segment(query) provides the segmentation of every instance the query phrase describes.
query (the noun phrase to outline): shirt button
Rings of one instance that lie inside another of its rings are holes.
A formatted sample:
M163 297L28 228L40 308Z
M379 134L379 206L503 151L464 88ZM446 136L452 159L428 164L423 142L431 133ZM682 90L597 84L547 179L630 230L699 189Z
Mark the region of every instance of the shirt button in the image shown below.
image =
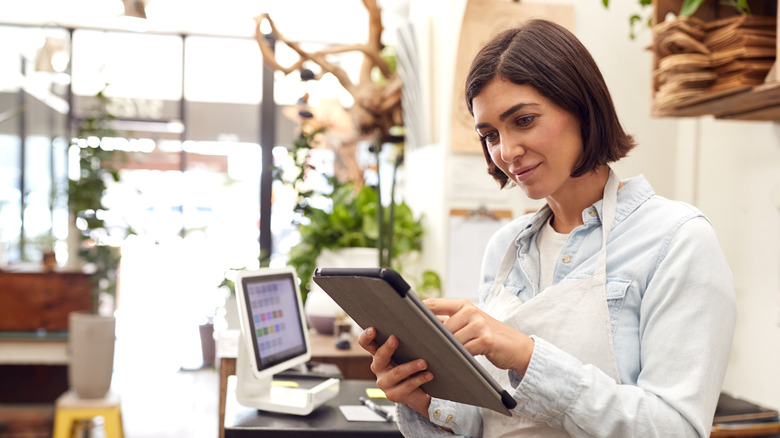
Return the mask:
M567 254L562 257L562 261L565 263L569 263L571 260L571 256Z
M448 415L445 421L445 423L449 424L450 423L451 423L453 419L452 415Z
M439 412L438 410L434 412L434 417L435 419L439 419L441 415L440 410Z
M597 216L597 210L594 208L590 208L589 211L589 215L593 217Z

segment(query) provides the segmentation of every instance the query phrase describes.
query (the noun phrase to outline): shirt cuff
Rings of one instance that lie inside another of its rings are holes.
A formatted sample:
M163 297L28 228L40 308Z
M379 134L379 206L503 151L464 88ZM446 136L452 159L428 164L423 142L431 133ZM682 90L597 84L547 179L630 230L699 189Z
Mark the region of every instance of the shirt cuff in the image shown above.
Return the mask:
M473 437L481 435L481 427L482 423L481 414L481 409L477 407L440 399L432 397L428 412L429 414L430 422L437 426L449 429L457 436Z
M540 338L535 336L531 336L534 340L534 350L526 373L519 382L516 388L514 396L519 405L513 411L533 420L544 422L553 427L562 428L565 413L573 404L577 395L580 391L582 381L584 374L581 362L572 356ZM518 380L510 374L510 380L514 383Z
M407 405L398 403L396 406L396 410L398 417L398 423L399 429L402 435L407 438L420 437L448 437L452 438L452 433L444 430L435 425L428 419L418 413Z

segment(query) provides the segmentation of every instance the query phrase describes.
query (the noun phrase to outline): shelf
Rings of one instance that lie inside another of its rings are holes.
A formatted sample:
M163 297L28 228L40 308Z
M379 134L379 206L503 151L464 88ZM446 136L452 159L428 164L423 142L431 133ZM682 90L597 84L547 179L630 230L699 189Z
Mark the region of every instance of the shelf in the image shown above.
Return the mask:
M719 119L763 121L780 121L780 63L780 44L774 49L777 54L775 63L764 84L753 86L740 85L734 88L712 92L704 92L699 96L691 99L674 108L654 109L651 114L655 117L691 117L711 115ZM717 2L705 2L693 16L705 21L710 21L734 15L734 9L730 6L725 6ZM683 0L654 0L653 24L661 23L669 12L675 13L680 10ZM780 0L776 2L765 2L752 5L754 15L778 16L778 35L780 31ZM654 70L658 65L658 58L654 55Z
M657 111L653 115L659 117L690 117L706 115L711 115L723 119L766 121L780 120L780 82L773 82L753 87L743 87L709 95L704 95L699 99L688 103L681 107Z

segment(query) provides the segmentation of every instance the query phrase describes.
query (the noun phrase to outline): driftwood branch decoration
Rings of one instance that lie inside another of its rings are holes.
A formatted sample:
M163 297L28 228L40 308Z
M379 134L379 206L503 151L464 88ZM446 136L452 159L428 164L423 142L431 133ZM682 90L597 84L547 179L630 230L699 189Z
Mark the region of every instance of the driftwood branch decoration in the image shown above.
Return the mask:
M321 70L314 78L318 79L327 73L332 73L354 99L355 103L351 109L353 119L358 131L362 134L389 137L389 131L392 126L402 124L401 101L401 79L381 56L382 47L381 38L382 29L381 10L375 0L362 0L369 14L369 32L368 41L364 44L340 45L313 52L305 52L299 44L286 38L280 33L271 17L267 14L262 14L256 17L256 31L255 36L266 64L273 69L281 71L286 75L301 69L306 61L310 61L319 66ZM362 52L364 56L359 78L359 83L355 84L350 79L346 71L328 61L327 56L354 51ZM265 20L269 24L276 41L285 44L299 55L299 60L286 67L279 64L267 39L260 30L261 25ZM371 79L372 72L376 67L387 80L383 83L375 82Z

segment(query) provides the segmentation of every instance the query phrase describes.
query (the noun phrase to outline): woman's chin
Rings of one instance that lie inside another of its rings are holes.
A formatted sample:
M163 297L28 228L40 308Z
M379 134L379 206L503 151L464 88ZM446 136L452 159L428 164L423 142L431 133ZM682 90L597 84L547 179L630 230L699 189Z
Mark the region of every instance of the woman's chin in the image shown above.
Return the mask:
M541 191L534 187L524 184L520 184L516 183L524 193L527 198L534 200L540 200L545 199L547 195Z

